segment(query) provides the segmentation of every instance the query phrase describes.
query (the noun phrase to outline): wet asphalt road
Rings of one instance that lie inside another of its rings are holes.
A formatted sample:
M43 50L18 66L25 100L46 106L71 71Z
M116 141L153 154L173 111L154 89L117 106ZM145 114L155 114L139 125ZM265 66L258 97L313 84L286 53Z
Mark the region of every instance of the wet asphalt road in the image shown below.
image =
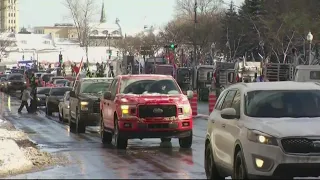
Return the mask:
M98 133L88 132L85 134L72 134L68 132L68 127L64 124L59 123L57 116L53 117L48 117L41 111L37 114L27 114L25 109L21 115L16 112L21 102L14 97L9 97L1 93L1 98L0 111L4 118L12 122L16 128L20 129L27 133L32 140L38 144L41 149L58 155L64 155L71 161L67 165L58 167L52 167L44 171L35 172L11 177L12 178L26 178L30 179L51 178L58 178L62 179L75 178L80 178L84 179L91 178L144 179L205 179L205 174L203 165L204 145L204 140L207 123L205 119L194 119L194 136L192 149L179 149L178 139L173 139L171 144L160 144L160 139L129 140L129 145L127 150L118 150L111 146L103 146Z

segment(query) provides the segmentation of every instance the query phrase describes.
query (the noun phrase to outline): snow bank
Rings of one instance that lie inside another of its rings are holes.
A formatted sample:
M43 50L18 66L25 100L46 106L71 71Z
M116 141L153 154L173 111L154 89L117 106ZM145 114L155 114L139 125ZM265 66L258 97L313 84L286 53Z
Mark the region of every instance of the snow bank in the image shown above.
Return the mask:
M15 130L14 131L10 131L6 129L0 129L0 138L3 139L11 139L16 141L27 140L28 138L24 132Z
M62 156L53 156L49 153L41 151L38 149L36 144L31 141L27 135L23 132L18 130L8 121L0 119L0 178L16 174L27 172L32 170L35 168L39 169L49 166L61 164L65 164L69 162L68 159Z
M33 165L33 163L26 157L24 152L20 150L19 146L17 144L14 140L10 139L4 139L0 140L0 176L6 176L4 175L14 174L32 169Z

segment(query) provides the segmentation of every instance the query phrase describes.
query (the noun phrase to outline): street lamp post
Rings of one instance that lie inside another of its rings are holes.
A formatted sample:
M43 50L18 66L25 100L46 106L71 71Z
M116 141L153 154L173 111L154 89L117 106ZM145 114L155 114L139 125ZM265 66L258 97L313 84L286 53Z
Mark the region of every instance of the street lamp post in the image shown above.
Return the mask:
M307 36L307 40L309 43L309 65L312 65L312 56L311 58L312 54L312 44L313 36L311 32L309 31L308 35Z

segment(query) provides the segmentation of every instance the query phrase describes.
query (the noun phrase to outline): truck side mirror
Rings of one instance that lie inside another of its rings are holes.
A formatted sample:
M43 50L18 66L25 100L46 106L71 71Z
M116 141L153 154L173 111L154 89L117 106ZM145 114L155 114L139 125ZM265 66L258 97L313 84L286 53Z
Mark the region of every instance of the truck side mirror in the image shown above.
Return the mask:
M111 93L112 92L108 91L104 93L104 99L109 100L111 100Z
M188 89L187 94L188 99L194 98L193 97L194 94L193 91L189 90Z
M234 77L235 73L233 72L229 72L228 75L228 81L229 83L233 83L234 81Z
M75 91L70 91L70 97L76 97Z

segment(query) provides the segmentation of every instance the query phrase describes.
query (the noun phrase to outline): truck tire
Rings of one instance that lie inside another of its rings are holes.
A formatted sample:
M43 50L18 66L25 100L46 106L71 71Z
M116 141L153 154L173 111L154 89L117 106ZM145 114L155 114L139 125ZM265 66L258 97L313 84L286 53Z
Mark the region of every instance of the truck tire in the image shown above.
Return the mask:
M117 117L115 117L114 129L114 133L115 145L117 149L126 149L128 144L128 139L121 137L121 133L119 132L118 123Z
M46 115L51 116L52 116L52 110L51 112L49 108L47 104L46 109Z
M214 180L223 180L226 178L221 176L216 166L213 156L213 153L210 142L206 147L205 150L205 155L204 162L206 175L207 179Z
M179 138L179 144L181 148L191 148L193 139L193 135L192 130L190 134L190 135L186 137L182 138Z
M85 123L80 121L80 115L77 115L76 122L76 133L85 133L86 128Z
M70 115L68 119L69 129L71 133L75 133L75 131L76 127L74 122L72 122L72 118Z
M112 133L108 132L105 131L105 127L104 125L103 118L104 117L100 116L100 133L101 139L103 144L111 144L112 140Z
M161 142L171 142L171 138L161 138Z

